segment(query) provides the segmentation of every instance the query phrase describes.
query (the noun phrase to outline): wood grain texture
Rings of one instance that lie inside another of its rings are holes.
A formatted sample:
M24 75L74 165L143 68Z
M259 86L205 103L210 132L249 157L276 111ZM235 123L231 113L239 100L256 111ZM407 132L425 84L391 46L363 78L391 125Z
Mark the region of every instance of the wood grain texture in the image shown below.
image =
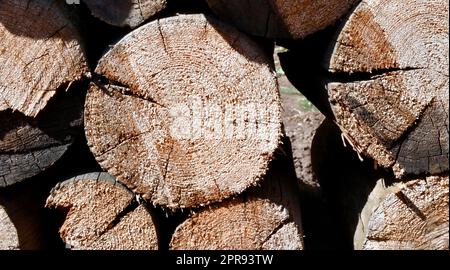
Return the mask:
M355 233L354 244L356 249L373 250L443 250L449 250L449 180L448 176L436 176L419 179L400 184L395 184L388 187L384 186L383 179L379 180L369 196L366 204L361 213L361 217Z
M60 231L60 235L64 242L73 249L104 250L153 250L158 249L158 239L152 215L146 207L136 202L134 194L119 183L111 176L106 173L89 173L72 178L57 185L52 191L47 200L46 207L59 209L67 213L66 217Z
M80 38L69 14L63 7L64 4L60 1L34 0L30 1L24 0L2 0L0 4L0 111L11 110L20 112L29 117L36 117L60 88L65 87L72 82L76 81L89 74Z
M344 249L361 249L404 250L415 249L419 250L428 249L434 250L441 249L448 249L449 237L449 186L448 174L416 177L400 180L394 178L392 174L379 167L374 166L374 160L367 160L361 161L349 145L344 147L339 128L331 121L326 119L316 133L313 143L313 165L316 172L334 218L334 233L340 236Z
M195 207L222 200L232 195L238 194L257 182L266 171L280 140L281 132L281 108L277 85L269 57L255 42L231 27L203 15L182 15L152 22L134 31L125 37L108 53L100 61L95 71L102 76L104 81L91 86L85 108L85 131L89 145L100 165L135 192L156 204L173 208Z
M0 204L0 250L15 250L19 249L20 243L19 245L19 240L17 231L13 223L9 217L5 209Z
M138 26L148 19L164 9L166 6L166 0L83 0L91 11L94 16L112 25L119 26L127 26L134 28Z
M359 0L263 0L207 0L211 9L220 17L231 22L244 31L254 35L271 38L290 38L299 39L324 28L334 23L346 13Z
M286 151L284 155L280 154L272 163L267 175L259 187L254 187L238 197L224 202L212 205L208 208L202 209L190 217L177 228L171 241L171 249L204 250L216 249L223 250L294 250L303 249L303 238L297 182L289 144L287 141L283 147Z
M77 135L80 135L82 131L84 96L83 91L77 86L67 92L61 92L56 95L39 114L36 118L30 118L18 112L4 111L0 113L0 187L9 186L27 179L44 171L55 163L66 151L73 142Z
M419 0L409 1L403 0L385 1L365 0L360 3L354 12L348 19L338 37L328 62L328 68L336 81L329 83L327 88L333 112L340 127L352 145L361 155L371 157L384 167L392 167L397 177L408 175L436 174L448 171L449 94L448 59L449 3L444 0Z

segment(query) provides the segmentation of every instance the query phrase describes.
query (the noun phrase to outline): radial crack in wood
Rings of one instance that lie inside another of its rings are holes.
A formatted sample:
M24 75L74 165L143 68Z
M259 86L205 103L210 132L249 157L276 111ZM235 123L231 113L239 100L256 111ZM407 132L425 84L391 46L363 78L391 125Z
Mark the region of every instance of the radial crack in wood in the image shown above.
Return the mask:
M27 116L34 117L46 106L48 102L62 86L67 85L88 75L89 73L80 38L69 14L60 1L34 0L2 0L0 4L0 111L11 109L22 113Z
M135 192L156 204L172 208L194 207L220 201L232 195L238 194L257 182L266 171L280 140L281 132L281 105L270 57L252 40L231 27L203 15L182 15L149 23L137 29L125 37L100 60L96 72L116 85L92 85L88 94L85 113L85 131L89 145L100 165Z
M448 173L435 176L428 176L414 177L402 180L395 179L392 174L376 167L373 160L367 159L361 162L354 151L343 145L339 129L332 121L326 119L315 134L312 150L313 166L334 217L335 222L334 233L340 235L342 244L346 244L345 248L364 249L415 249L419 250L428 249L433 250L449 248L449 183Z
M166 0L83 0L91 11L93 15L109 24L117 26L130 26L131 28L135 28L154 15L166 8Z
M171 242L171 249L190 250L190 249L201 250L207 249L232 250L238 249L242 250L294 250L303 249L303 236L300 213L297 182L292 159L292 153L289 149L287 156L278 156L273 162L267 175L259 187L253 187L239 197L215 204L192 215L176 229ZM287 151L289 143L287 141L284 146Z
M406 175L435 174L448 171L448 157L449 97L448 56L449 2L444 0L383 1L364 0L358 6L343 26L329 60L328 68L331 73L346 74L366 74L370 76L360 80L330 82L327 87L332 109L337 122L345 136L360 154L371 157L384 167L392 168L398 178Z
M137 204L134 194L108 174L96 172L77 176L59 184L53 189L47 200L46 207L59 209L67 213L63 224L60 230L60 235L64 242L73 249L104 250L158 250L158 239L154 221L151 212L143 205Z
M272 38L292 38L299 39L322 29L334 23L346 13L358 0L248 0L244 1L240 0L207 0L209 7L219 16L233 23L239 28L246 32L254 35Z
M383 179L379 180L370 195L361 213L361 217L356 230L354 240L355 248L369 250L377 249L390 250L409 249L426 250L449 250L449 176L434 176L403 183L399 183L386 187Z

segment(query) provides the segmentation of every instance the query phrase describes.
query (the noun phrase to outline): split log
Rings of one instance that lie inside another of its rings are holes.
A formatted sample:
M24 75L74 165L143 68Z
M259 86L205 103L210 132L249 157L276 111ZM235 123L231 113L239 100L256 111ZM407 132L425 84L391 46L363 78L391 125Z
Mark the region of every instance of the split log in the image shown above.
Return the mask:
M201 250L209 249L248 250L292 250L303 249L303 236L300 213L297 181L293 164L289 141L287 138L283 147L285 152L281 153L274 160L268 173L262 182L260 187L253 187L238 197L209 207L201 210L190 217L176 229L171 242L171 249L188 250L192 249Z
M449 165L449 116L449 78L448 61L449 2L445 0L416 0L412 1L396 0L363 0L345 23L337 39L336 44L329 60L328 69L335 81L327 84L329 97L336 120L342 131L357 152L364 156L371 157L384 167L392 168L397 178L409 175L448 173Z
M46 207L58 209L64 211L67 215L60 230L60 235L64 242L73 249L108 250L153 250L158 249L158 240L154 221L150 212L144 205L138 203L133 193L106 173L89 173L72 178L57 185L52 191L47 200Z
M166 0L95 0L83 0L94 16L104 21L109 24L117 26L127 26L134 28L138 26L148 19L164 9L166 6Z
M316 133L313 144L313 165L325 194L334 214L336 234L342 235L342 240L347 248L364 249L449 249L449 231L449 183L448 174L426 177L412 178L399 181L383 170L374 168L373 161L366 160L362 162L352 150L344 147L340 134L339 128L328 119L321 126Z
M237 0L207 0L211 9L220 17L233 23L242 30L253 35L271 38L290 38L299 39L322 29L334 23L345 14L358 0L280 0L251 0L247 1Z
M384 179L380 179L368 198L367 202L361 213L361 217L356 230L354 240L355 249L374 250L398 250L402 249L433 250L449 250L449 180L448 176L435 176L409 181L405 183L397 183L386 187Z
M50 99L61 89L89 74L80 38L73 23L73 19L64 8L62 1L33 0L5 0L0 2L0 111L11 110L20 112L29 117L35 117L47 104Z
M68 92L61 92L56 95L39 114L36 118L27 117L19 112L4 111L0 113L0 187L8 186L22 181L38 174L47 169L60 159L74 140L82 131L81 127L83 123L83 108L85 91L81 91L82 85L76 85Z
M89 90L85 110L85 130L90 148L101 166L136 193L156 204L172 208L196 207L219 201L242 192L250 186L256 184L265 173L281 138L281 109L276 80L271 64L271 58L252 40L231 27L203 15L182 15L152 22L134 31L125 37L108 53L101 59L95 71L103 77Z

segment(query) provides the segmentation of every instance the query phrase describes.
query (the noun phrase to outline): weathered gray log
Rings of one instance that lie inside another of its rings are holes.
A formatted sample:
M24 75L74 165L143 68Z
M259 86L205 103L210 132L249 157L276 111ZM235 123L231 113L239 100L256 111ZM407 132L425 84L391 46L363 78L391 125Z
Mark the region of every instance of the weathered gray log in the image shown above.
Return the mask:
M271 250L292 250L303 249L303 237L297 181L289 141L286 137L282 149L273 161L267 175L262 181L260 187L253 187L236 198L212 205L208 208L202 209L191 216L176 229L171 242L171 249L193 249L197 250L210 249L241 249L254 250L258 249Z
M108 174L95 172L77 176L59 184L53 189L47 200L46 207L58 209L67 213L59 234L63 240L71 249L108 250L151 250L158 249L158 239L152 214L146 207L138 202L134 194Z
M195 207L219 201L242 192L250 186L255 184L266 171L280 140L281 132L281 109L276 80L271 63L271 57L251 39L229 26L202 15L182 15L152 22L134 31L125 37L101 59L96 70L103 78L89 89L85 110L85 130L90 148L102 167L135 192L157 204L173 208Z
M65 3L61 1L33 0L2 0L0 4L0 111L11 110L20 112L29 117L35 117L46 106L48 102L58 91L89 74L80 38L74 24L73 19L64 8Z
M166 6L166 0L83 0L91 11L94 16L112 25L119 26L130 26L132 29L138 26L148 19L164 9Z
M68 92L64 92L60 93L51 100L44 110L40 112L38 116L34 118L27 117L20 113L7 111L0 112L0 187L8 186L27 179L44 171L55 163L66 151L73 142L76 136L82 132L84 95L80 88L81 86L78 85Z
M229 21L245 32L259 36L273 38L290 38L299 39L324 28L332 24L344 15L359 0L255 0L207 0L210 7L220 17Z

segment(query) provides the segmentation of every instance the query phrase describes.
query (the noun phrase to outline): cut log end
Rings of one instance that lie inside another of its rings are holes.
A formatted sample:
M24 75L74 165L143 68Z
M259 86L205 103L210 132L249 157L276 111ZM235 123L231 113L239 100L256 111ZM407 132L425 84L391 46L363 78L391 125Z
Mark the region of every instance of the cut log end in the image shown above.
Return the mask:
M304 1L294 0L267 0L263 1L255 0L248 1L234 0L207 0L210 7L217 15L233 23L239 28L248 33L259 36L271 38L290 38L299 39L327 27L335 22L344 15L358 0L327 0L308 0Z
M303 249L303 235L300 214L298 195L298 188L291 156L274 160L268 174L259 187L254 187L247 191L239 197L231 200L213 205L200 211L189 218L176 229L171 242L171 249L177 250L192 249L220 249L232 250L236 249L253 250L259 249L276 250L290 249L295 250Z
M34 117L42 110L59 89L68 85L72 82L79 80L85 76L89 76L89 73L80 38L67 12L59 1L31 0L33 1L20 0L16 1L0 1L0 111L11 110L20 112L27 116Z
M116 26L127 26L134 28L138 26L151 17L163 10L167 6L166 0L106 0L83 0L91 11L93 15L109 24Z
M337 40L336 45L329 61L328 71L339 74L340 81L328 83L328 91L336 121L357 152L375 159L382 166L393 169L398 178L408 175L435 174L447 172L449 168L448 127L449 92L448 57L448 26L449 2L442 0L427 1L423 0L407 1L366 1L361 2L345 24Z
M73 249L128 250L153 250L158 249L158 239L153 218L148 209L136 202L133 193L120 184L111 176L105 173L91 173L75 177L57 185L52 191L47 200L46 207L63 210L67 214L60 230L60 235L64 242Z
M171 249L176 250L208 250L212 249L223 250L298 250L303 248L303 242L302 235L299 230L298 224L290 221L289 212L281 206L267 201L252 198L247 200L236 199L231 202L222 203L217 206L207 210L203 210L190 218L177 228L171 242Z
M391 250L406 249L429 250L449 250L449 176L436 176L409 182L405 184L396 184L387 188L382 184L383 180L379 180L369 197L367 203L362 211L360 220L357 227L354 240L355 248L369 250L376 249Z
M202 15L185 15L152 22L134 31L123 39L101 59L96 71L103 76L106 82L92 85L88 94L85 115L86 125L85 129L89 145L100 165L134 191L157 204L173 208L195 207L219 201L241 192L258 181L265 172L281 137L281 109L276 80L269 63L270 59L258 45L232 28Z

